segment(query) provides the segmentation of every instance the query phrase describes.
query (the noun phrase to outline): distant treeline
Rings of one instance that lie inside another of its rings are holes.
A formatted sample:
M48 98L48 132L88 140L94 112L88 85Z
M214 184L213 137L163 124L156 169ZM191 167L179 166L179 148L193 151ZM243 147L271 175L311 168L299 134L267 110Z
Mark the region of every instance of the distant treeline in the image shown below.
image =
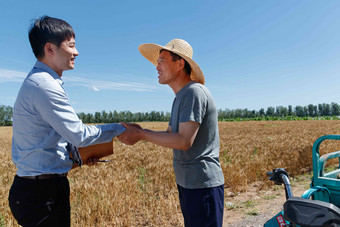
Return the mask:
M13 109L11 106L8 106L0 105L0 126L10 126L12 125L12 121Z
M268 107L266 110L262 108L258 111L254 110L242 109L228 110L230 109L219 110L218 115L219 120L222 121L247 120L296 120L319 119L338 119L340 115L340 108L339 104L333 102L330 104L325 103L316 105L311 104L306 106L297 106L293 107L290 105L287 107L280 106L274 107Z
M298 106L294 107L290 105L287 107L280 106L274 107L268 107L267 109L261 108L260 110L236 109L231 110L229 109L221 110L223 109L218 110L218 117L219 121L234 121L255 120L259 121L264 120L297 120L320 119L340 119L340 108L339 104L333 102L330 104L325 103L316 105ZM129 111L108 111L110 112L103 111L92 113L77 113L78 117L85 123L108 123L131 122L153 121L168 122L170 118L170 113L168 112L161 111L141 112L133 113ZM11 126L12 124L13 107L1 105L0 108L0 126Z
M169 121L170 117L170 113L168 112L151 111L150 113L146 112L147 113L141 112L133 113L129 111L120 111L122 112L113 111L105 112L107 111L103 111L99 112L95 112L94 114L87 113L87 114L83 113L79 113L77 114L79 118L84 122L82 123L109 123L130 122L155 121L160 121L165 122Z

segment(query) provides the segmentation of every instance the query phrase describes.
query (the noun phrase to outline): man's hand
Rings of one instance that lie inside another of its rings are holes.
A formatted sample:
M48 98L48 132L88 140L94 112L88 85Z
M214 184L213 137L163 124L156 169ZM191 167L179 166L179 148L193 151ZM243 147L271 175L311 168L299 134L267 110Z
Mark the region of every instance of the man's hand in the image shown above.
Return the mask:
M126 129L122 134L117 137L122 143L129 145L133 145L138 142L141 138L141 135L140 135L142 128L140 125L132 123L121 123Z
M132 126L138 128L139 129L143 129L139 124L133 123L121 123L125 128L126 126L127 125Z
M82 163L85 165L92 166L97 165L97 164L99 160L99 158L95 157L91 158L89 158L86 162Z

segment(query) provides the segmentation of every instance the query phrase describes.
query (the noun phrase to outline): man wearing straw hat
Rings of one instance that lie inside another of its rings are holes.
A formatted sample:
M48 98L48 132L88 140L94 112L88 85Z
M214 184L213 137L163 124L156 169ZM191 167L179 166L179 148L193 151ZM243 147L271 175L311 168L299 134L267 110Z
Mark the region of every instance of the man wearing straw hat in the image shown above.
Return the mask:
M191 46L185 41L181 39L173 39L167 45L163 46L155 44L143 44L138 47L141 54L157 67L159 83L169 85L175 93L176 97L173 103L169 125L166 131L162 132L157 132L149 130L143 130L139 125L122 123L128 129L135 130L138 139L145 140L166 147L173 148L173 163L178 189L181 208L184 218L185 226L222 226L223 218L224 196L224 179L221 167L219 161L219 137L217 113L216 105L212 96L208 89L204 85L205 79L201 70L197 63L192 59L193 51ZM127 144L133 144L136 138L121 135L118 138L123 142Z

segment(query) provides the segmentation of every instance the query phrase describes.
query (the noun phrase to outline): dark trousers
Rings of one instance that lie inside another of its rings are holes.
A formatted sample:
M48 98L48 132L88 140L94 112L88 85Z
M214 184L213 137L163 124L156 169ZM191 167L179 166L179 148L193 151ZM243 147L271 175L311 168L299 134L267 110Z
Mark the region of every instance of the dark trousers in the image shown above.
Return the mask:
M35 226L44 227L70 227L70 205L69 198L70 192L69 183L67 177L60 177L49 179L27 179L16 176L15 177L9 193L9 203L11 211L14 217L18 222L18 224L27 227Z
M196 189L187 189L177 185L178 188L180 204L182 212L184 218L184 222L186 227L222 227L223 221L224 195L224 185L218 186L219 187Z

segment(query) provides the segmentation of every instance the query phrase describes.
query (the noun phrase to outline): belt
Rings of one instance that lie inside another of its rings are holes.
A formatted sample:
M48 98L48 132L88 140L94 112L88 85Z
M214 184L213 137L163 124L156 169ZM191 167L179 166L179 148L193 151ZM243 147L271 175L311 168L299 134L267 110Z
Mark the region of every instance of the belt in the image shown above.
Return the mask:
M34 176L17 176L19 177L27 179L49 179L62 177L66 177L68 173L66 172L67 173L59 174L45 174Z

